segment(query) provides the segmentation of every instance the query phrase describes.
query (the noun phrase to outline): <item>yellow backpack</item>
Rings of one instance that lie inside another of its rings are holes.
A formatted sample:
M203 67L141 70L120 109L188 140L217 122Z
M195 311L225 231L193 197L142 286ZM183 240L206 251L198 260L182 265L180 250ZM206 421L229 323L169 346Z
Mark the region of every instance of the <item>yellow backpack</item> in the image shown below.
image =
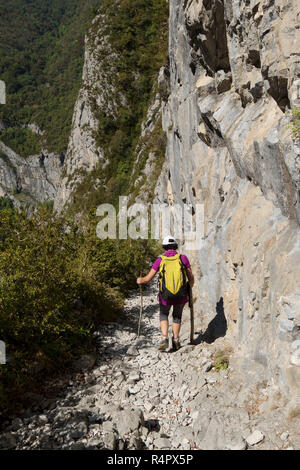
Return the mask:
M162 299L169 302L183 300L186 296L187 292L187 288L186 273L185 267L181 259L180 254L175 255L170 257L162 255L161 258L161 262L159 268L159 288Z

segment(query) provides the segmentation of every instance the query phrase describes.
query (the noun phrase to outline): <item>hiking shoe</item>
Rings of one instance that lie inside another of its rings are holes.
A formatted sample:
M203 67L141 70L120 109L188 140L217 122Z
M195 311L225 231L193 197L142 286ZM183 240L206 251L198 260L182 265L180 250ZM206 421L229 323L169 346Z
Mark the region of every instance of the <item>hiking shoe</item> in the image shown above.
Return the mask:
M158 346L158 350L166 350L168 348L169 344L168 338L163 338L159 344Z
M180 343L179 338L175 339L172 337L172 347L174 351L176 351L181 347Z

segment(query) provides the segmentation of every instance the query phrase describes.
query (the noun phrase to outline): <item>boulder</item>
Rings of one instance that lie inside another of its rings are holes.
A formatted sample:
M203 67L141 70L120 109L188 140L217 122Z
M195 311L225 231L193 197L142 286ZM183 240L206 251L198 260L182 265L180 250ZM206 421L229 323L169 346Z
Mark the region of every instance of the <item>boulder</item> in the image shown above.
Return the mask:
M92 369L96 362L96 358L94 355L90 354L87 354L83 355L79 358L73 361L72 366L74 370L80 372Z
M143 412L139 409L125 409L118 414L115 418L116 422L116 427L120 436L122 437L135 431L139 429L144 423L144 417Z
M264 435L262 432L258 430L254 430L246 439L246 441L249 446L253 446L257 444L263 440L264 439Z

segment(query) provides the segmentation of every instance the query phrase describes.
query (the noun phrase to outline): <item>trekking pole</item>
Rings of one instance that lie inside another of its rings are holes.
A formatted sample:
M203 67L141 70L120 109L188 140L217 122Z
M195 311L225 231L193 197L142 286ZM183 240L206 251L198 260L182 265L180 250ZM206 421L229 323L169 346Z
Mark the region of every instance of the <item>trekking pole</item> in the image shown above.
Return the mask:
M142 288L142 284L139 284L140 292L140 312L138 328L138 335L137 335L139 338L140 334L141 323L143 308L143 297ZM142 277L142 272L140 272L140 277Z
M189 298L190 316L190 344L194 344L194 315L193 300L192 289L189 283Z

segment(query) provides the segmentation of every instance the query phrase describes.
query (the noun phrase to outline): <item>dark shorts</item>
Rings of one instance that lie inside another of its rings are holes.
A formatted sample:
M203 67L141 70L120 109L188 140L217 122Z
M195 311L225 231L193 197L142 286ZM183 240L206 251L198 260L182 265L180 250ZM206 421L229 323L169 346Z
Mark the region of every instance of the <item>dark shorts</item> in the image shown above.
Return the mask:
M173 307L173 313L172 311L173 321L175 323L181 323L182 314L183 310L185 304L173 305L164 305L160 304L160 321L167 321L168 317L171 307Z

